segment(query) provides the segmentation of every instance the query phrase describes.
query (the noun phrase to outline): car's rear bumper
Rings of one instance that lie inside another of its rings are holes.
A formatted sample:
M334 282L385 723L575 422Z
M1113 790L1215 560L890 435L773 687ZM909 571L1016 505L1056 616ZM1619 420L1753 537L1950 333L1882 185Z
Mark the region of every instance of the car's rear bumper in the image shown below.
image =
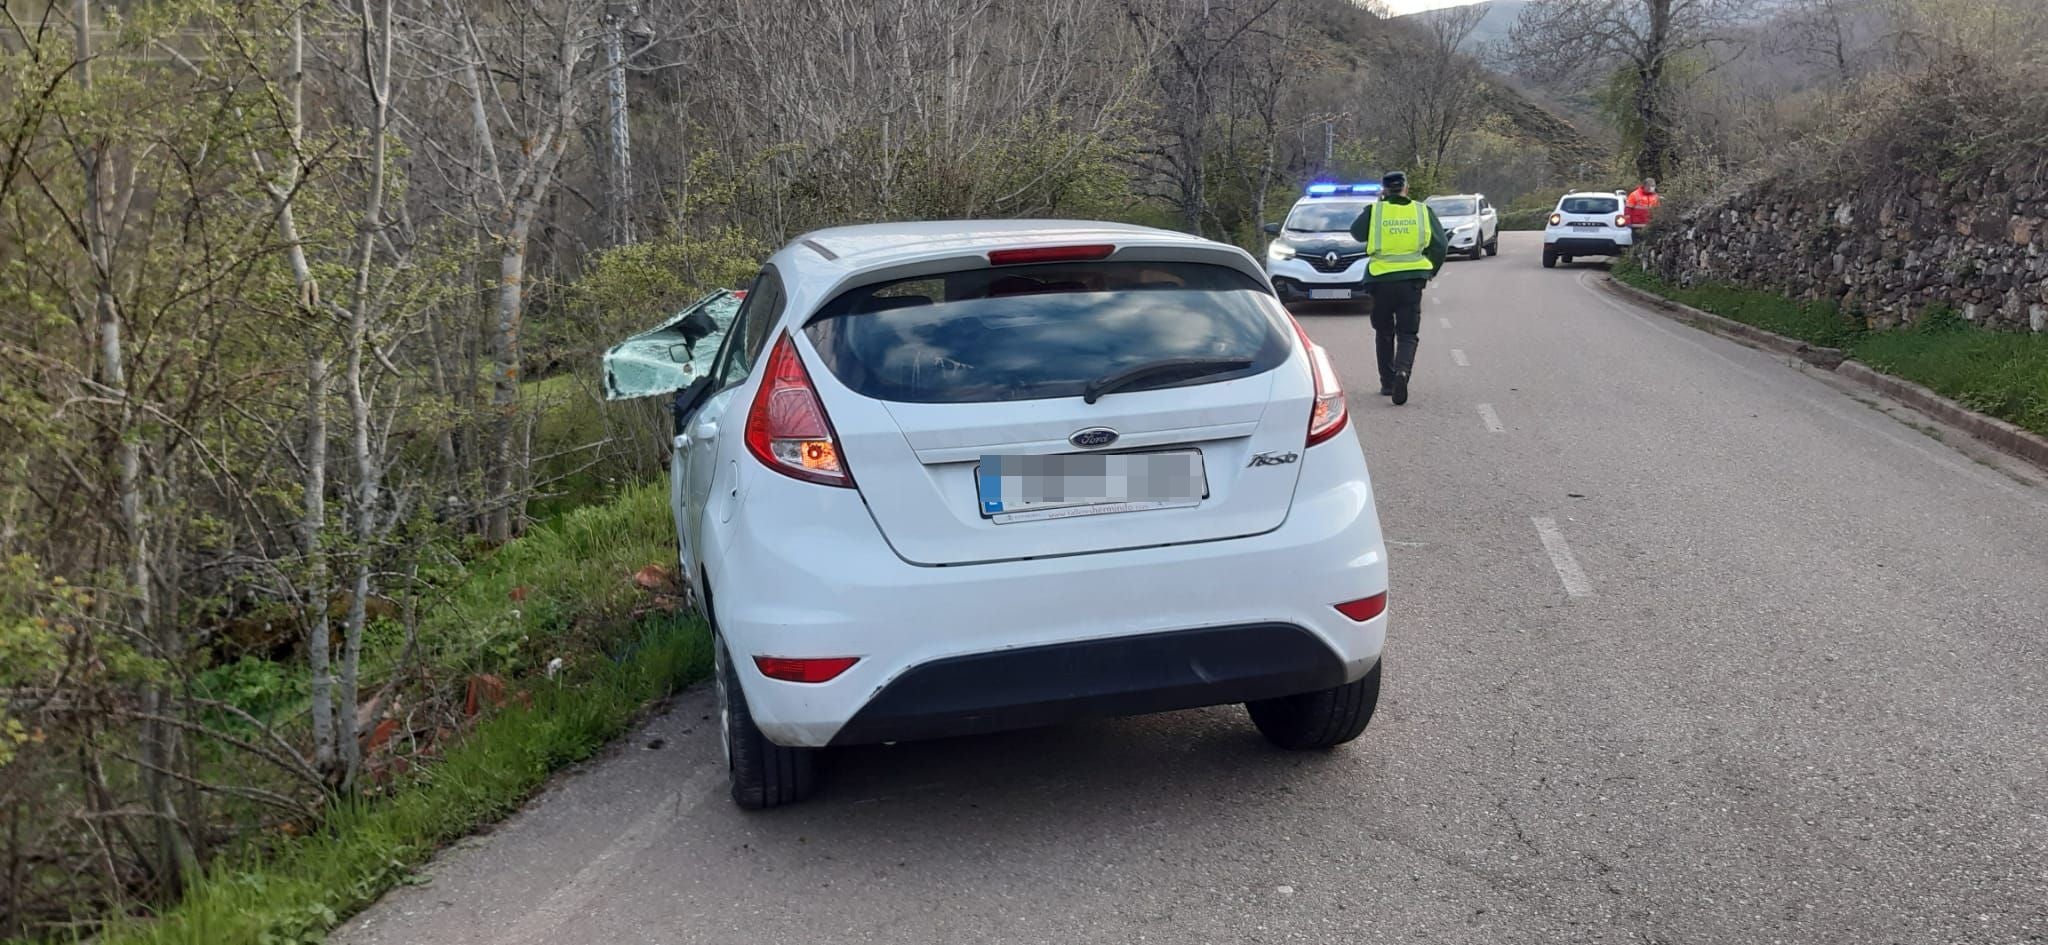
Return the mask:
M858 493L792 481L765 471L746 478L730 521L706 527L705 555L716 622L729 643L756 724L778 744L803 747L1027 725L1071 717L1174 709L1308 691L1360 678L1378 662L1389 618L1384 614L1356 623L1334 607L1387 591L1387 562L1364 457L1351 433L1303 451L1301 472L1287 520L1270 532L1236 539L974 565L937 567L908 564L882 539ZM812 658L855 656L860 660L830 683L809 684L775 681L757 672L753 656ZM1272 655L1231 666L1254 639Z
M956 736L1051 724L1074 719L1148 713L1257 700L1334 687L1348 680L1344 660L1315 634L1287 624L1255 624L1067 642L944 658L912 667L881 688L831 740L836 745Z
M1546 241L1546 248L1562 256L1618 256L1624 254L1633 241L1626 233L1614 236L1588 237L1560 237Z

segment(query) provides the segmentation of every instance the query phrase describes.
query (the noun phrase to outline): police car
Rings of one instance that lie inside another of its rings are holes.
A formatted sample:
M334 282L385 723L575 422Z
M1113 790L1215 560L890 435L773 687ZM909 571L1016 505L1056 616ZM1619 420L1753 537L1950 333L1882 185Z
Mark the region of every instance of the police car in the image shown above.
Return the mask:
M1367 278L1365 246L1351 236L1351 227L1363 211L1379 199L1383 187L1378 183L1350 184L1320 183L1310 185L1281 224L1267 224L1265 231L1276 238L1269 244L1264 264L1275 290L1284 302L1343 301L1362 295Z

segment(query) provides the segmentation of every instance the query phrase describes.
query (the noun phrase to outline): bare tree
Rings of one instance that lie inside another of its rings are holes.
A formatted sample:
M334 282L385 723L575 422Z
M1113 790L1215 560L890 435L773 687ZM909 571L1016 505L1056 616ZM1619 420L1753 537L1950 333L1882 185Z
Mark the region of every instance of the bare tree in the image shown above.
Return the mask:
M1125 0L1123 10L1151 52L1149 65L1161 114L1149 149L1153 172L1166 182L1185 229L1199 234L1211 224L1212 153L1217 143L1216 112L1237 57L1247 50L1246 38L1259 35L1283 0Z
M1639 136L1634 164L1643 175L1663 174L1671 160L1675 132L1671 80L1680 57L1708 52L1733 41L1731 30L1751 19L1756 0L1547 0L1526 6L1509 39L1509 56L1528 74L1540 80L1600 81L1612 78L1617 63L1627 70L1628 109Z
M1471 130L1483 109L1484 73L1467 48L1473 33L1488 11L1487 5L1481 4L1432 11L1420 15L1420 42L1397 42L1392 94L1403 106L1410 157L1425 183L1442 184L1451 147L1460 134Z

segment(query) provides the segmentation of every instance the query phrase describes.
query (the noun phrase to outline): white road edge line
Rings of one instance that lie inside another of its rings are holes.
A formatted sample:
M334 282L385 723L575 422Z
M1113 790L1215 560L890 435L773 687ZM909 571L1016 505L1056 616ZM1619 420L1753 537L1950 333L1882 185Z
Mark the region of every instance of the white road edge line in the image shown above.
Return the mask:
M1588 597L1593 595L1593 589L1587 577L1574 557L1565 538L1553 518L1532 517L1532 522L1535 526L1545 550L1560 578L1568 595L1572 597Z
M1489 403L1482 403L1477 405L1477 410L1486 428L1493 433L1504 433L1504 427L1493 405Z
M1457 366L1464 367L1469 367L1470 363L1466 353L1461 349L1453 349L1450 352L1452 359Z

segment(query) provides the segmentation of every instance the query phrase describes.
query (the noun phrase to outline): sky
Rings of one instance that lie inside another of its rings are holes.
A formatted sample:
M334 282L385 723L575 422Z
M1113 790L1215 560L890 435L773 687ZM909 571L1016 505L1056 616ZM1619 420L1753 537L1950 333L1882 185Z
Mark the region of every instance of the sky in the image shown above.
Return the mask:
M1445 7L1466 5L1479 0L1380 0L1381 4L1393 15L1402 15Z

